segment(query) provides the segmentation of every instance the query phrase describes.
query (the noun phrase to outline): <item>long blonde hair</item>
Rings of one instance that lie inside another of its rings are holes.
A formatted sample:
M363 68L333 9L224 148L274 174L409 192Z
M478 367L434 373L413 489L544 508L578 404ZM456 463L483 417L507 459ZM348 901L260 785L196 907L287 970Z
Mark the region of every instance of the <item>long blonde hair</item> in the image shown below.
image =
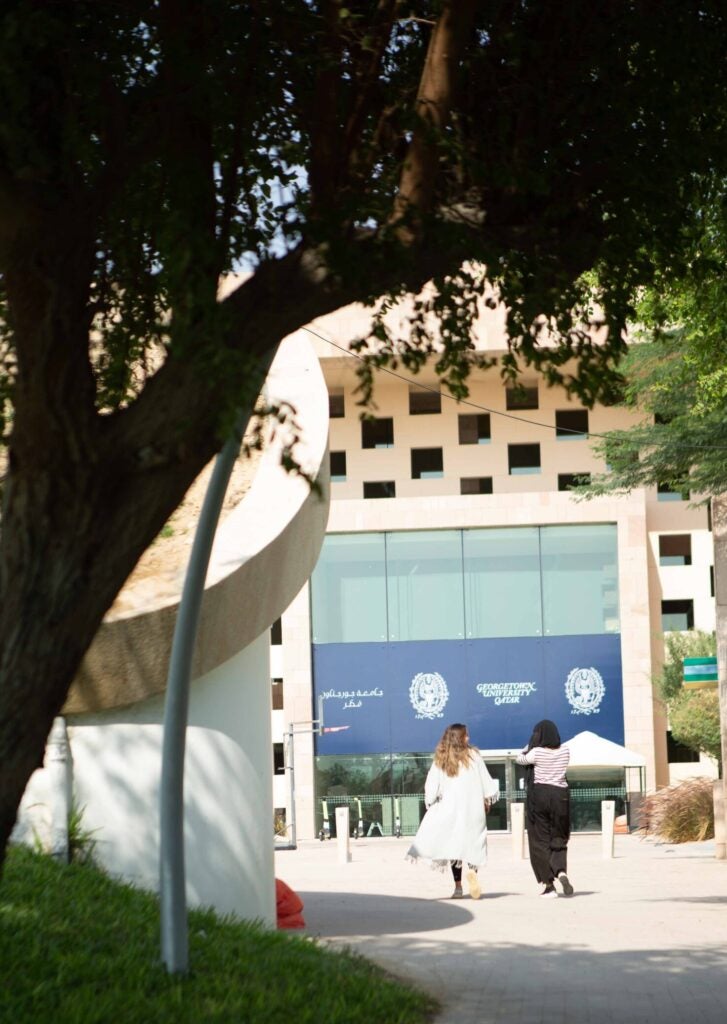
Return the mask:
M434 752L434 762L448 777L455 777L459 772L461 766L469 764L472 758L473 750L468 741L467 726L456 722L446 728Z

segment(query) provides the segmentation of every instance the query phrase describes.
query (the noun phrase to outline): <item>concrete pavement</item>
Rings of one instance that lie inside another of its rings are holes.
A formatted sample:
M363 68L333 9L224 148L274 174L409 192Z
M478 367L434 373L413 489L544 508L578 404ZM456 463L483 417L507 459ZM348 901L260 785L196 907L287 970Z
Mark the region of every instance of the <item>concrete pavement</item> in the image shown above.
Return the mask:
M569 851L569 876L576 889L573 897L542 900L527 860L514 859L510 835L490 835L488 865L481 873L483 896L479 901L451 899L451 877L403 859L410 839L373 838L351 841L352 862L339 864L336 840L301 842L297 850L276 852L276 875L293 887L304 900L307 932L359 952L432 993L443 1005L436 1024L617 1024L685 1024L725 1024L727 1020L727 862L715 862L713 842L672 846L630 836L615 836L615 858L603 859L601 836L573 836Z

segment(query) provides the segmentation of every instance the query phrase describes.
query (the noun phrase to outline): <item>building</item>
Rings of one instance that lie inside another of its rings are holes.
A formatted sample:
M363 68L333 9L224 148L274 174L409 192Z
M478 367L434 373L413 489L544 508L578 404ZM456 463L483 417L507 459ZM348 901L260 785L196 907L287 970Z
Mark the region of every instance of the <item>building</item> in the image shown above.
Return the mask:
M377 374L373 418L361 420L357 397L356 357L347 350L351 339L367 334L366 311L352 306L301 331L313 341L329 391L331 502L326 538L314 575L281 618L273 643L276 761L275 802L279 817L292 815L283 743L294 723L295 822L298 838L329 831L334 806L345 802L365 834L413 833L423 809L420 797L433 746L447 723L463 719L507 795L491 812L490 827L507 829L510 802L521 797L522 777L512 757L528 740L533 723L546 716L557 721L565 739L588 729L646 758L645 786L650 790L691 774L715 774L713 765L672 743L663 710L653 696L651 678L663 655L662 629L714 629L712 546L706 507L692 508L684 496L660 487L583 502L569 493L575 479L604 469L590 447L589 437L634 422L630 411L601 405L589 410L530 370L517 389L506 388L496 370L473 372L468 403L459 404L441 390L431 363L414 379L405 372ZM627 800L641 787L627 772L592 769L574 773L575 827L590 828L602 795ZM478 326L477 346L495 356L505 350L502 311L486 311ZM325 732L315 736L310 723L322 709Z

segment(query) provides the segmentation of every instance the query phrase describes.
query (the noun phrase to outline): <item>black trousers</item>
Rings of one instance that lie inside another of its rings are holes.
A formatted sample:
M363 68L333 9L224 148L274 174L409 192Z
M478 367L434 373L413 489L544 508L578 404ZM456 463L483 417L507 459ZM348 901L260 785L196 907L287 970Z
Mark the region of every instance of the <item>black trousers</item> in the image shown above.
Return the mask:
M570 834L570 797L568 788L536 783L532 787L527 800L527 818L528 840L531 866L538 881L548 885L562 871L567 871L567 846Z

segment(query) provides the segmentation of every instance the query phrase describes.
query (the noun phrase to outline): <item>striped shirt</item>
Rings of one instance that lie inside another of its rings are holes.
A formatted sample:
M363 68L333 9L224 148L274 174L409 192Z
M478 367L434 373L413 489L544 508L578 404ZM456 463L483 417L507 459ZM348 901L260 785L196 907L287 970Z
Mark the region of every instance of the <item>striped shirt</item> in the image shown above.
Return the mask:
M566 773L570 758L570 750L566 745L559 748L555 749L543 747L535 747L529 751L522 751L516 758L517 763L523 765L534 765L534 783L539 784L545 784L567 788Z

